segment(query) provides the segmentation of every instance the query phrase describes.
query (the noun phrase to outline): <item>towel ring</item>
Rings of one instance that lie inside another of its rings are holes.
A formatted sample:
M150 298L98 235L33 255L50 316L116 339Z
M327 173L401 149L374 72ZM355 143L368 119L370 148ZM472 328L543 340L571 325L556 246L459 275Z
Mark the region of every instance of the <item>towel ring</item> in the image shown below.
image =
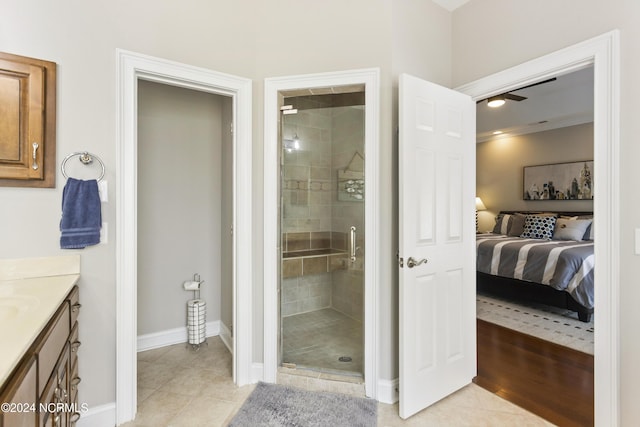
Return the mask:
M86 152L75 152L65 157L61 164L61 170L62 174L66 179L69 176L66 174L65 167L68 160L73 157L78 156L81 163L85 165L90 165L94 159L97 160L101 167L101 173L97 180L98 182L101 181L105 174L105 167L103 161L99 157L95 155L85 151Z

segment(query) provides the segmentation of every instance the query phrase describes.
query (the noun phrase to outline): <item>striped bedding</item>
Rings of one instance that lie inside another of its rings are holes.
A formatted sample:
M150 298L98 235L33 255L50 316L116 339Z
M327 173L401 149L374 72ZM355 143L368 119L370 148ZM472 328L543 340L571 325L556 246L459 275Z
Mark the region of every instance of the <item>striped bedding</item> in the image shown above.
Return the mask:
M484 273L548 285L556 289L568 292L577 302L590 309L594 307L594 246L593 241L571 241L528 239L489 233L477 235L477 270Z

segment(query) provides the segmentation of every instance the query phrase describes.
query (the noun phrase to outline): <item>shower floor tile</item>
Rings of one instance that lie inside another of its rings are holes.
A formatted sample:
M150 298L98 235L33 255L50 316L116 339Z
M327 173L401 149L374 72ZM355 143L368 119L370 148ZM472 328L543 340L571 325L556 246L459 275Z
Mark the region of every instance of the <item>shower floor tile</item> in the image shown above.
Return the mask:
M331 308L326 308L320 310L286 317L282 319L283 325L283 363L294 363L299 368L305 368L321 370L336 371L361 375L363 371L363 324ZM340 357L350 357L352 361L346 362L338 361Z

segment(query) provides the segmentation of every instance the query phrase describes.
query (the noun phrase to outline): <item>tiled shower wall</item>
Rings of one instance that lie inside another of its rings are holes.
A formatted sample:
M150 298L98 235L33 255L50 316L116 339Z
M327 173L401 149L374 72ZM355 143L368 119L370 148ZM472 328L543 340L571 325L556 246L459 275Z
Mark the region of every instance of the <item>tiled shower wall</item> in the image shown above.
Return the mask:
M327 307L331 307L361 321L363 313L364 206L363 202L338 202L337 197L337 172L348 165L357 150L364 157L364 106L350 107L299 109L297 114L284 116L283 137L291 145L296 133L300 140L300 150L283 150L282 218L282 233L330 233L329 248L344 249L350 226L355 225L358 230L358 261L345 270L282 279L282 315L286 316ZM319 100L305 99L309 106L320 106Z
M346 233L348 250L348 234L351 226L356 226L356 261L349 264L349 269L334 271L332 283L332 307L337 310L357 320L362 321L364 316L364 225L364 201L340 201L337 196L338 186L337 179L339 170L345 170L357 152L364 157L364 106L352 106L333 108L332 113L331 175L332 179L332 231Z
M283 136L284 141L292 141L296 133L300 140L300 150L283 150L282 221L282 233L330 231L331 225L331 128L332 124L330 107L316 109L300 109L296 115L284 115ZM317 103L317 101L305 99L306 103Z
M310 232L329 232L331 227L331 122L330 109L325 108L313 109L301 109L296 114L283 116L283 134L284 144L291 144L296 134L300 141L300 149L283 149L282 202L282 224L281 231L284 236L304 235ZM282 279L281 297L282 301L281 307L282 317L320 309L331 305L331 273L318 273L309 275L301 275ZM305 245L288 248L284 244L292 239L283 238L283 250L303 250ZM313 100L305 99L305 106L320 106Z

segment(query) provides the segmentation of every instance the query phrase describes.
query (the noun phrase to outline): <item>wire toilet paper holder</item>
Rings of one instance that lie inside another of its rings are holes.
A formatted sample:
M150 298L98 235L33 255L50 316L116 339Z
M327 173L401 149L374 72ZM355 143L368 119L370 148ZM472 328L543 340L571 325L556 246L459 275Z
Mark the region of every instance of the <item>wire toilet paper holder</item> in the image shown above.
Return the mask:
M199 350L200 346L203 342L208 345L206 337L206 302L200 300L200 286L204 281L200 279L200 275L195 273L192 280L184 281L183 284L184 291L193 291L193 299L187 302L187 346L191 345L194 350Z

